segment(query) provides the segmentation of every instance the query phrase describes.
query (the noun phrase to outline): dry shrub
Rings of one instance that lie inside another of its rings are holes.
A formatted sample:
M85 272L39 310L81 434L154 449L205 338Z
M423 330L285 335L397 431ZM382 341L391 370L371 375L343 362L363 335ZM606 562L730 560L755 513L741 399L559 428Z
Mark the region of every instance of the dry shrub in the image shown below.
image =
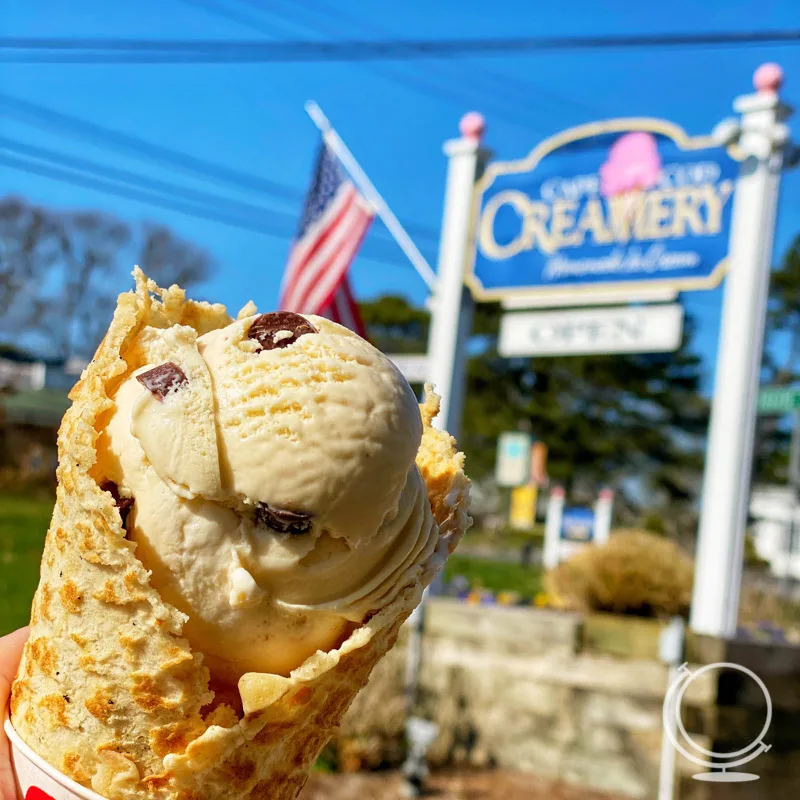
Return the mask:
M605 545L586 547L545 575L546 592L557 607L579 611L600 611L648 617L687 616L691 599L693 560L675 542L658 535L638 530L616 531Z
M759 585L745 579L741 589L739 622L742 627L759 629L772 628L781 630L791 643L800 643L800 603L795 599L782 596L779 584Z

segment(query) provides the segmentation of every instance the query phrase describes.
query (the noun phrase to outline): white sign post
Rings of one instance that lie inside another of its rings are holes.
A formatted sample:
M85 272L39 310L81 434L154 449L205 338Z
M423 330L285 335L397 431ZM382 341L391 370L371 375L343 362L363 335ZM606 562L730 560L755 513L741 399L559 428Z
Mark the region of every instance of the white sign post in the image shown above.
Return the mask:
M595 519L593 540L596 545L601 545L608 541L611 529L613 517L613 509L614 493L612 489L605 488L600 490L598 499L595 505Z
M726 122L716 128L718 138L737 143L745 156L736 188L730 238L730 271L725 289L715 387L704 478L691 617L691 628L700 633L721 637L733 637L737 627L746 515L750 486L756 408L778 191L788 131L784 122L792 111L777 97L783 74L777 65L763 65L754 76L757 93L737 98L733 106L741 115L741 122Z
M485 126L482 115L473 112L464 116L460 123L461 138L446 142L444 150L449 159L436 283L432 303L432 316L428 350L429 366L429 377L441 399L441 410L434 424L459 438L467 356L466 348L471 326L474 302L469 291L464 285L464 269L471 240L470 233L474 187L484 160L489 156L480 145Z
M558 564L560 559L561 530L565 500L565 490L560 487L554 487L551 491L546 512L545 535L543 555L543 566L548 570L555 568Z
M428 349L427 375L440 397L441 407L434 424L458 438L460 432L467 354L466 347L471 328L474 302L469 291L464 285L464 268L470 243L470 229L474 186L488 153L480 147L485 125L482 115L472 112L464 116L460 123L461 138L446 142L444 150L449 159L436 283L431 301L432 315ZM410 619L411 629L407 659L407 694L408 704L407 733L413 745L415 733L420 728L413 715L421 663L422 644L425 622L425 608L428 592L425 588L421 602ZM420 749L412 747L404 769L408 788L414 797L419 794L424 776L424 757L412 757Z

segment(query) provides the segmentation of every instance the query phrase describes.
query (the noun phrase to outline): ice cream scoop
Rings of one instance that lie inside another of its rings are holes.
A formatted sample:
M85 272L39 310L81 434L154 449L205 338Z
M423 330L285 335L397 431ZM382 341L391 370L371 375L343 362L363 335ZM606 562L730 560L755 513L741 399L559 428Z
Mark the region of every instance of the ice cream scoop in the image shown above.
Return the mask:
M422 434L421 414L412 390L392 362L362 338L324 318L280 313L249 316L201 336L190 326L144 327L137 342L144 363L118 386L98 441L99 465L122 499L135 500L126 527L161 596L188 616L184 632L219 677L233 681L247 671L287 674L317 650L331 649L370 612L390 601L412 567L429 558L438 538L427 492L415 462Z

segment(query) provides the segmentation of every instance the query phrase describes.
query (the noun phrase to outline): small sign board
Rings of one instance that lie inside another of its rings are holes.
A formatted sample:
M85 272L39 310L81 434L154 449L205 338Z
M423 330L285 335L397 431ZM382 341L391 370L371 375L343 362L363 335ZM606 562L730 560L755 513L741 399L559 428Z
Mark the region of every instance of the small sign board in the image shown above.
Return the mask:
M800 409L800 390L790 387L775 386L762 388L759 393L757 409L759 414L765 415L772 414L780 414Z
M581 543L588 543L592 541L594 532L595 516L593 509L581 507L564 508L561 524L561 533L560 538L565 541Z
M530 478L532 438L529 434L521 432L506 432L499 436L496 466L496 482L499 487L511 487L520 486L528 483Z
M512 488L510 506L509 523L512 528L520 530L530 530L534 528L535 524L538 491L538 487L532 484L521 485Z
M427 354L389 354L387 357L394 363L409 383L424 383L429 380L429 360Z
M506 313L501 320L499 343L499 353L505 357L577 355L623 353L668 352L678 349L681 343L683 326L683 307L677 303L638 307L627 307Z
M548 485L547 465L548 453L548 446L542 441L537 441L532 444L531 459L531 480L533 484L539 487L544 487Z

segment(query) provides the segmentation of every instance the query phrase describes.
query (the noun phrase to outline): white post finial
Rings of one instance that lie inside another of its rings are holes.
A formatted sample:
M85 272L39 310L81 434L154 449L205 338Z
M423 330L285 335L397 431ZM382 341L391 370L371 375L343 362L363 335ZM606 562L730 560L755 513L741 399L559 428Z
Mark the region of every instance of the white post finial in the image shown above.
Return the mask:
M756 408L776 214L778 190L789 131L784 123L791 110L782 104L777 95L783 73L777 65L764 65L755 74L757 93L737 98L733 106L741 115L741 125L729 132L744 156L735 193L730 231L730 269L726 281L701 506L690 626L699 633L721 637L733 637L737 629L745 530L753 453Z
M772 93L777 94L783 84L784 78L784 73L782 67L776 63L769 62L761 65L754 74L753 83L756 90L761 93Z
M486 129L486 124L483 115L478 112L472 111L465 114L461 119L459 125L459 129L463 137L477 142L481 141Z

